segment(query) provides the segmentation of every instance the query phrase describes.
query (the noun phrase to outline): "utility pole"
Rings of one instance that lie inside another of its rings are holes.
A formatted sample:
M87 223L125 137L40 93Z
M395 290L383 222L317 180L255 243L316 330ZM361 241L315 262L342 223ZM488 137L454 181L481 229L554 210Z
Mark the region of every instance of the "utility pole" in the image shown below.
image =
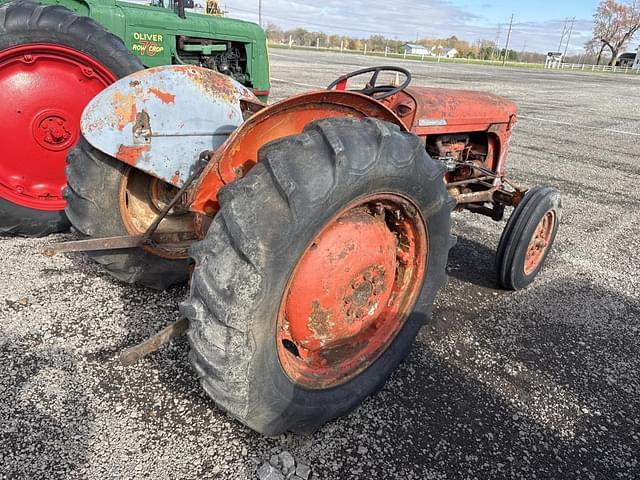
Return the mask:
M495 54L498 47L501 35L502 24L498 24L497 26L497 30L493 50L492 48L491 60L494 60Z
M505 52L502 65L504 66L505 65L508 54L510 39L512 31L512 28L514 15L512 13L510 21L508 33L506 41Z
M557 51L559 54L562 50L562 46L564 42L567 33L568 25L568 18L565 18L565 22L564 24L562 33L559 45Z
M575 22L575 17L571 18L571 22L568 33L565 47L563 55L563 60L566 56L567 52L572 33Z
M258 1L259 5L258 11L259 15L259 24L261 28L262 26L262 1L260 0Z

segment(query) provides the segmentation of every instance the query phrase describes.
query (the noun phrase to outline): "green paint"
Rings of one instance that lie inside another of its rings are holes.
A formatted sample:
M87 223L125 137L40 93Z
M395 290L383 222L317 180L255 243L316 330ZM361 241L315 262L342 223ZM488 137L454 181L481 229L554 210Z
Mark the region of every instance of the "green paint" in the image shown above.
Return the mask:
M214 40L218 42L233 42L233 46L240 51L246 60L243 73L231 72L232 77L256 91L270 91L268 56L265 34L261 27L254 23L223 17L215 17L187 12L185 19L180 18L172 9L124 2L115 0L38 0L43 4L60 4L82 16L89 16L120 38L133 53L138 56L145 67L149 67L172 64L199 64L202 56L208 57L226 52L227 48L225 43L217 43L207 44L207 40ZM180 48L179 36L190 38ZM266 101L266 96L261 96L262 101Z

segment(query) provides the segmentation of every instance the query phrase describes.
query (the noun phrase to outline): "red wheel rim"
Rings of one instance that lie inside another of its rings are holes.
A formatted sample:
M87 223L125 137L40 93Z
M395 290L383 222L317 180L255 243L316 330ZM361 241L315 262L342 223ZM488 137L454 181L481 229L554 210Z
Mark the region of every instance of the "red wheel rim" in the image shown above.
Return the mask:
M542 218L536 227L532 238L528 246L524 266L524 274L528 275L535 271L541 263L549 247L551 239L555 227L556 219L555 211L549 210Z
M285 373L296 383L312 389L328 388L344 383L365 370L386 350L401 329L417 301L424 278L428 253L428 237L424 220L415 205L400 195L383 193L363 197L350 205L332 218L304 251L290 277L280 307L277 323L277 346L279 359Z
M116 80L115 76L97 61L83 53L61 45L47 44L26 44L0 51L0 89L3 93L3 101L0 107L0 132L3 138L9 139L3 145L4 151L0 167L0 197L24 207L40 210L55 211L64 209L65 203L62 197L62 190L66 184L64 170L67 151L78 141L80 116L85 106L97 93Z

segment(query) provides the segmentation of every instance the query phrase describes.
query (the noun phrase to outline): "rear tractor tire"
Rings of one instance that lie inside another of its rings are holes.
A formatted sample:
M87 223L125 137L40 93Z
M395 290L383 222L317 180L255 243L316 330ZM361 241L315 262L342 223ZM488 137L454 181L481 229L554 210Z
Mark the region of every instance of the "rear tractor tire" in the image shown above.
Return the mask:
M450 213L456 203L446 193L442 167L430 158L418 138L391 125L374 119L335 118L310 123L301 134L274 141L259 150L259 163L243 178L221 189L219 197L221 208L204 239L190 248L196 262L189 299L181 305L181 313L189 319L190 359L206 392L220 407L251 428L263 434L274 435L289 430L301 433L314 431L325 422L351 411L372 393L376 392L407 355L421 326L430 320L434 297L445 282L445 267L449 250L455 239L450 236Z
M75 230L83 236L98 238L143 234L156 217L162 206L159 201L154 202L150 200L151 193L156 192L158 196L166 190L165 205L172 193L167 184L154 178L107 155L91 146L82 136L80 142L69 154L66 172L68 183L63 194L67 202L66 214ZM185 282L189 276L189 263L187 250L165 251L144 247L87 252L89 256L102 265L111 275L124 282L162 290L174 284ZM173 232L186 231L190 213L167 216L159 225L157 232Z
M65 184L64 170L66 154L78 140L81 113L86 105L98 92L118 79L143 68L139 60L129 52L123 42L90 18L79 15L60 5L42 5L29 1L19 0L0 5L0 89L2 96L0 107L0 130L3 140L3 154L0 163L0 234L18 234L28 236L40 236L68 229L69 223L64 214L65 203L61 191Z
M560 217L561 198L559 192L551 187L538 186L529 190L513 212L503 231L496 254L496 269L500 286L505 289L516 290L524 288L531 284L543 267L545 261L552 247L557 233Z

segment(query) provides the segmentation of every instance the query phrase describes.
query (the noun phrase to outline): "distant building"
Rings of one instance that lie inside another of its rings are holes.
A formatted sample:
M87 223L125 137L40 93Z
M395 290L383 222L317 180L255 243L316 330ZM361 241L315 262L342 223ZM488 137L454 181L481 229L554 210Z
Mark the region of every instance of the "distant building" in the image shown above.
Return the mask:
M405 44L401 46L401 52L412 55L423 55L427 56L432 54L433 48L425 46L416 44Z
M637 50L636 56L634 62L632 66L632 69L636 70L640 70L640 45Z
M622 54L621 54L618 59L616 63L616 66L625 67L631 67L634 65L637 55L636 53L632 52L626 52Z
M441 55L442 57L451 58L455 58L458 54L458 53L457 49L453 48L446 48L442 50Z

